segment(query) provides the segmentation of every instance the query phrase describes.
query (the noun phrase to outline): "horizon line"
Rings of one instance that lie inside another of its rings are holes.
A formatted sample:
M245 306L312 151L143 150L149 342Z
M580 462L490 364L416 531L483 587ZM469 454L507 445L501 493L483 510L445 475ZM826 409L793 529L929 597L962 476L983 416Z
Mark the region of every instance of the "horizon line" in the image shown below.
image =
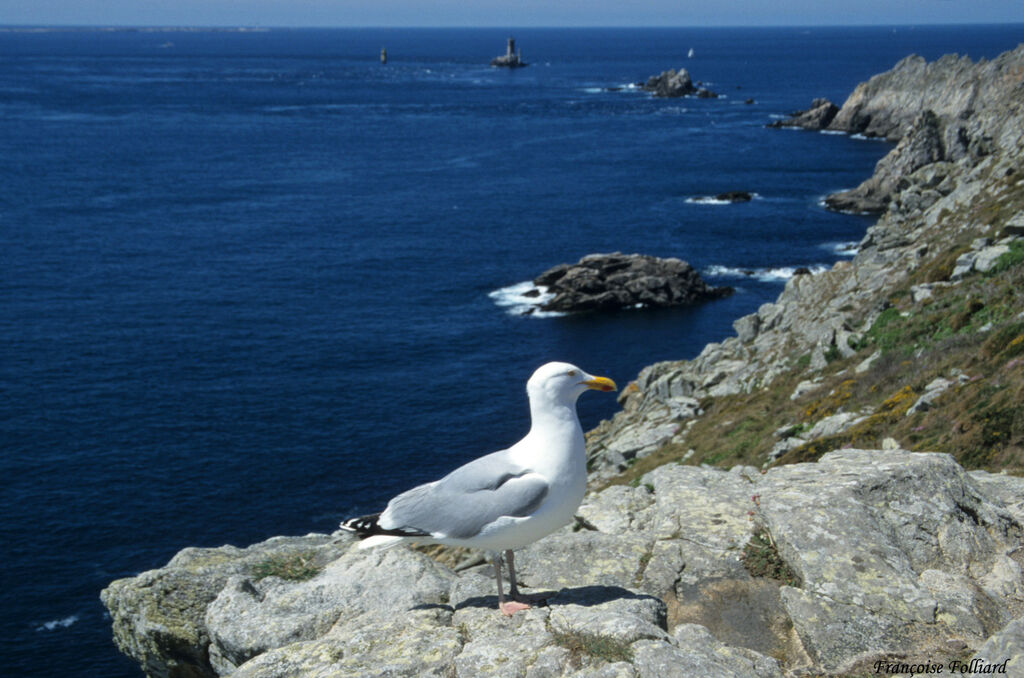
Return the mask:
M860 23L838 24L823 23L805 24L733 24L609 25L455 25L430 24L426 25L381 25L377 24L325 25L207 24L140 24L130 23L62 24L0 23L0 30L14 31L51 30L250 30L256 31L283 30L349 29L489 29L497 30L622 29L667 30L680 28L709 29L850 28L899 28L977 26L987 26L1002 27L1024 25L1024 21L998 22L989 21L969 22L956 21L952 22L937 21L921 23Z

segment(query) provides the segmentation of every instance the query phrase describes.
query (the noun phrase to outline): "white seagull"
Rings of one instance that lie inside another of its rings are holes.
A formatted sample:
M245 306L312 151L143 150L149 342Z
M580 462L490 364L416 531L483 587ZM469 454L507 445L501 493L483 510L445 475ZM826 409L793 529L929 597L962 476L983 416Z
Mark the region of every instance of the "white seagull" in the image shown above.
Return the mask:
M531 598L518 592L512 551L527 545L572 522L586 491L587 477L584 436L576 411L576 399L587 390L614 391L617 385L610 379L591 375L568 363L552 362L538 368L527 383L531 420L530 432L512 447L486 455L466 464L437 481L417 486L393 498L383 512L351 519L340 524L342 529L356 534L362 541L358 548L393 545L406 540L478 548L490 552L495 565L499 610L507 616L530 606ZM509 568L510 602L503 595L501 574L502 552Z

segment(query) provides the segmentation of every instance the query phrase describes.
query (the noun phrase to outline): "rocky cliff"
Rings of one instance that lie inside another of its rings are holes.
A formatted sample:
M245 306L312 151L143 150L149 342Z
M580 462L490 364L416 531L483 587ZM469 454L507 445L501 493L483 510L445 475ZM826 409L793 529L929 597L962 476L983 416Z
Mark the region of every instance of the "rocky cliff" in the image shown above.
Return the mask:
M1024 479L993 471L1024 468L1024 170L1024 47L987 63L948 56L931 65L913 57L857 88L830 124L899 141L881 162L887 194L873 193L885 211L863 239L856 257L820 274L795 276L776 301L735 322L736 336L708 346L693 360L652 364L622 391L622 411L587 435L593 484L577 523L522 551L517 560L521 580L534 590L554 591L548 605L506 618L498 614L488 566L465 561L458 572L417 550L357 551L343 534L280 538L245 548L185 549L163 568L114 582L103 593L117 644L152 676L695 676L874 676L879 663L942 664L952 674L953 661L1024 676Z
M630 676L657 678L676 676L774 677L863 671L879 660L968 661L980 647L991 665L1009 660L1011 672L1024 670L1024 637L1009 624L1024 613L1024 479L963 470L949 455L848 450L828 454L817 463L781 466L765 472L741 465L728 471L669 463L647 474L634 486L614 486L590 495L580 510L582 528L567 528L522 551L517 559L521 580L535 590L555 592L546 605L508 618L497 613L490 568L477 565L458 574L415 550L358 551L344 535L279 538L247 548L185 549L163 568L113 583L104 593L119 648L140 661L148 675L176 677L391 676Z
M1024 47L972 67L967 59L946 57L928 66L914 57L857 88L835 118L859 129L902 130L907 134L879 164L871 185L890 186L884 214L864 237L852 262L839 262L828 272L791 278L777 300L734 322L736 336L709 345L693 360L659 363L644 369L619 397L624 410L590 434L591 463L598 476L613 476L655 451L660 462L693 453L693 461L767 463L779 444L807 449L812 441L828 439L815 453L850 443L873 447L894 433L906 433L905 442L962 455L964 448L984 446L990 451L981 460L1023 468L1024 420L1013 412L984 407L931 420L919 409L904 417L936 378L957 383L939 405L991 400L989 390L1014 392L1022 386L1014 369L1024 333L1021 261L1024 251L1019 224L1024 222L1024 51ZM970 98L974 109L956 115L957 152L929 153L917 134L951 134L948 121L924 104L959 101L963 78L993 77L999 86L974 86L986 95ZM918 109L893 112L882 126L882 104L872 103L871 92L893 106L914 104ZM956 431L933 432L950 421L959 422ZM954 92L945 93L934 83L952 81ZM986 427L990 430L979 439L966 434ZM995 418L1005 422L1002 431L992 428ZM928 91L912 97L915 86Z

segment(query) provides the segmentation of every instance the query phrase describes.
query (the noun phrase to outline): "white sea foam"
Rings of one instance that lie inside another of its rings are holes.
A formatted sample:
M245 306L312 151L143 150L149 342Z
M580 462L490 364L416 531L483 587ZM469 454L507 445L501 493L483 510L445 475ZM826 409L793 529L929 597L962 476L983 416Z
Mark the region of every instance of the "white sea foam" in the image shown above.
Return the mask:
M708 277L743 277L752 278L762 282L784 282L793 277L798 267L748 268L733 267L718 265L713 265L704 270L704 275ZM817 264L805 267L814 275L828 270L829 266L822 264Z
M536 286L529 280L492 291L488 295L496 305L506 308L511 315L529 315L533 317L558 317L566 314L559 312L539 310L540 305L554 298L554 294L548 292L546 286ZM532 296L526 295L535 289L539 294Z
M846 135L847 132L840 130L820 130L820 134L833 135Z
M726 205L731 204L731 201L725 200L720 200L711 196L704 196L700 197L695 197L687 198L685 202L690 204L711 205Z
M848 242L836 242L823 244L822 247L829 250L838 255L843 256L855 256L858 252L859 242L853 241Z
M873 141L887 141L886 137L874 136L870 137L860 133L857 133L850 136L854 139Z
M686 198L685 202L689 204L712 205L727 205L732 204L735 202L747 202L745 201L739 201L723 200L719 199L714 196L698 196L694 197ZM751 199L761 199L760 195L756 193L751 193Z
M62 619L52 620L44 623L36 628L35 630L39 632L56 630L69 627L79 621L79 617L76 615L72 615Z

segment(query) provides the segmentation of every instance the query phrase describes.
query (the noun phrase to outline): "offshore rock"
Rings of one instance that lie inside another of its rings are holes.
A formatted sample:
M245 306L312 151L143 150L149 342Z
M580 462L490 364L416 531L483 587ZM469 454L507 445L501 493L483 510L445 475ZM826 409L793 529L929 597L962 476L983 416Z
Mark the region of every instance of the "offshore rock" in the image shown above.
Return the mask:
M793 127L811 130L823 130L828 128L840 108L826 98L817 98L812 101L810 108L804 111L796 111L787 118L774 121L766 126L774 128Z
M575 264L562 264L549 269L534 279L533 284L547 289L554 297L541 305L542 310L567 312L582 311L600 311L639 307L662 307L687 305L732 294L732 288L708 286L696 270L686 262L675 258L659 258L647 255L617 253L586 255Z
M819 463L782 466L763 473L749 466L726 470L667 464L645 475L636 487L614 486L588 496L579 510L589 529L566 528L518 552L519 581L530 591L551 592L547 605L505 617L498 612L491 567L479 566L457 574L420 553L401 546L385 551L358 551L348 534L279 538L246 548L186 549L163 568L112 583L101 595L111 614L119 647L139 662L148 676L263 678L283 676L740 676L748 678L855 673L865 662L895 656L924 660L942 658L952 644L998 662L1019 652L1024 599L1020 497L1024 496L1024 478L963 471L948 455L870 450L846 450L825 455ZM314 576L302 582L258 574L262 562L297 553L318 566ZM754 573L746 559L770 542L792 574L779 581Z
M640 88L651 93L657 97L672 98L695 95L700 98L717 98L717 94L703 87L695 86L686 68L681 68L678 72L673 69L649 77L646 82L640 84Z

